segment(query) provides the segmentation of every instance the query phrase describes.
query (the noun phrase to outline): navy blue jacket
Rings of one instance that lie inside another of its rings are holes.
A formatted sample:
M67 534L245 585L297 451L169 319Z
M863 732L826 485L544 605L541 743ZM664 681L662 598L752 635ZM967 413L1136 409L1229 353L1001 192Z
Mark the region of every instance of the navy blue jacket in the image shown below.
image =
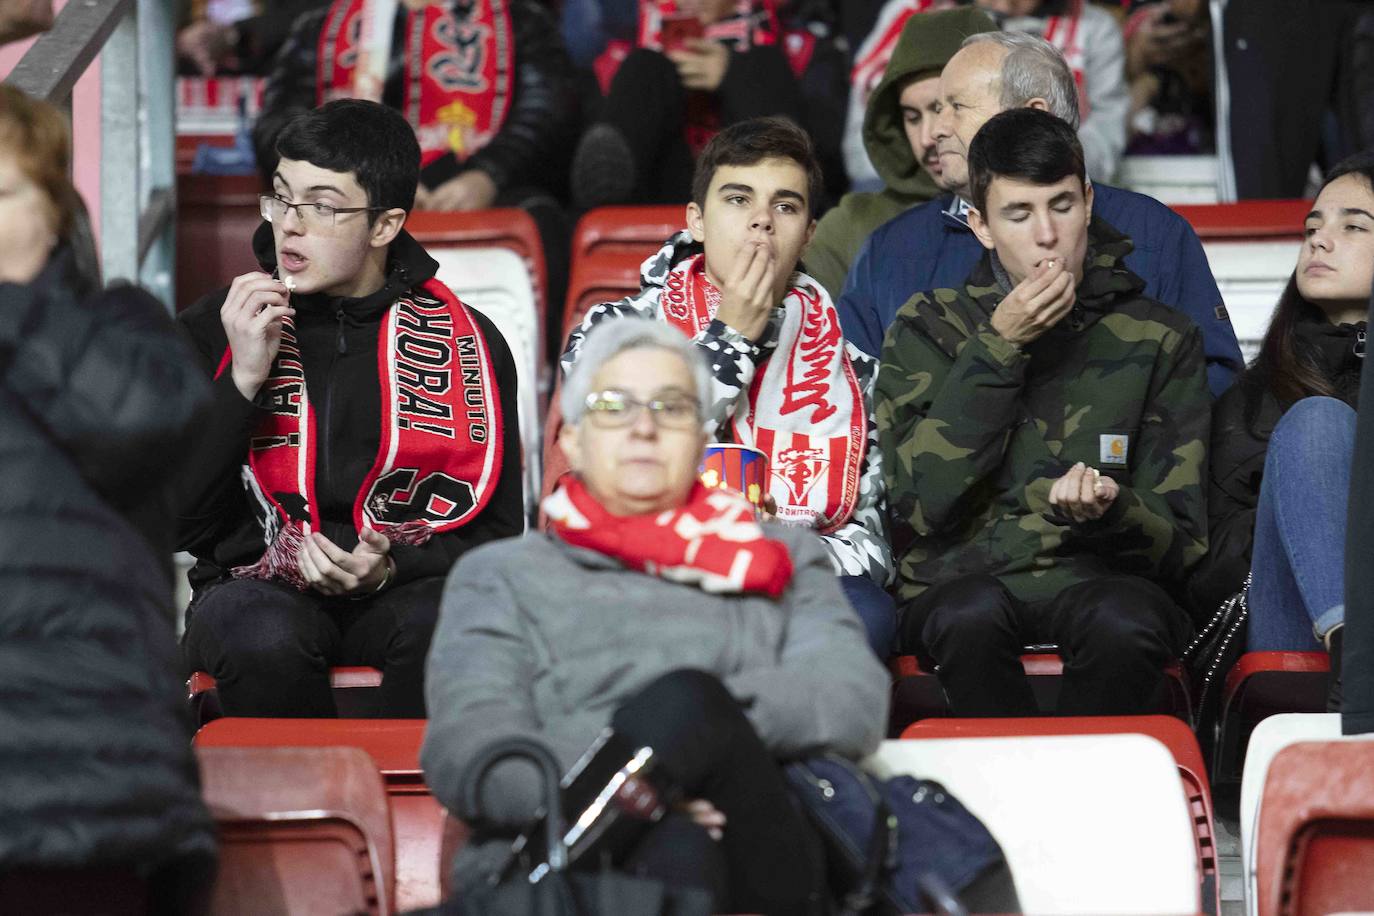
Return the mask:
M865 242L851 268L837 306L846 339L876 358L881 354L884 335L900 307L917 292L962 287L985 250L963 220L958 199L948 196L908 209L881 226ZM1244 365L1239 346L1199 239L1185 219L1152 197L1095 183L1094 214L1132 240L1134 247L1124 264L1147 283L1143 295L1186 313L1202 331L1209 385L1215 397L1226 389Z

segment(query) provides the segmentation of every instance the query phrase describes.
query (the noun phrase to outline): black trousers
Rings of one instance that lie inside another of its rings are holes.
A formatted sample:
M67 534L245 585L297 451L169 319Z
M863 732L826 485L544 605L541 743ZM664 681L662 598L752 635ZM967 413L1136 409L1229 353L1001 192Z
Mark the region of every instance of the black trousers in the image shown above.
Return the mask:
M602 103L598 120L616 128L629 144L634 162L636 183L632 203L680 203L690 198L694 164L684 133L687 116L688 95L672 62L658 51L640 48L631 52L617 71Z
M677 885L704 888L712 892L716 911L798 915L824 912L824 859L820 838L793 802L778 766L738 704L717 678L702 671L678 670L658 678L617 710L612 719L614 729L637 744L652 746L669 776L684 789L686 797L709 800L728 820L719 843L683 814L671 815L658 824L642 839L623 866L628 871Z
M1191 632L1190 620L1163 589L1148 580L1128 575L1108 575L1067 588L1051 600L1033 603L1020 601L992 575L975 574L935 585L903 607L898 639L899 650L935 665L955 716L1036 716L1037 707L1019 658L1025 644L1057 643L1064 658L1064 675L1058 710L1060 715L1108 715L1158 712L1167 708L1167 684L1163 670L1182 648Z
M397 718L424 718L424 666L438 614L443 577L428 577L389 588L374 596L357 600L331 598L312 591L302 592L273 580L233 579L207 587L190 606L183 648L187 671L203 670L215 677L223 713L233 716L292 717L332 717L337 714L329 682L329 667L340 665L368 665L384 671L381 698L382 715Z

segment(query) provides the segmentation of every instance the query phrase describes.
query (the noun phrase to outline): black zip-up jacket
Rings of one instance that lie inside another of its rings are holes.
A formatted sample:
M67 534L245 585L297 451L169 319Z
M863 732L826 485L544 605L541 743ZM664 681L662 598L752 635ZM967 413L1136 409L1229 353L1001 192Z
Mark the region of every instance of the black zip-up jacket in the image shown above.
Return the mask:
M0 642L0 873L22 866L65 867L103 863L135 863L149 871L184 855L213 856L214 826L201 800L174 634L169 481L209 400L209 388L160 303L132 285L84 292L69 249L63 246L31 285L0 284Z
M439 266L404 230L390 246L387 283L376 293L357 299L298 294L293 297L294 319L309 396L316 415L318 442L315 483L323 533L344 550L352 550L358 540L352 511L363 481L375 462L380 445L381 398L377 348L381 321L396 297L432 277ZM190 579L196 589L227 576L231 567L256 562L264 552L263 532L250 507L241 476L250 437L266 409L243 398L226 370L213 384L213 417L199 438L195 455L180 478L179 547L198 557ZM466 550L488 541L519 535L524 528L516 366L507 345L492 322L474 309L474 317L487 343L499 396L504 438L503 465L491 500L478 516L460 528L435 535L423 546L393 544L391 554L396 563L395 584L430 576L442 576ZM227 287L200 299L180 316L181 325L199 355L206 373L213 376L228 346L219 313L228 293ZM276 270L271 226L263 222L253 237L254 251L265 272Z
M1255 517L1269 440L1286 408L1280 404L1251 367L1214 404L1210 451L1208 500L1209 551L1189 580L1189 598L1197 612L1214 611L1222 601L1239 591L1250 568ZM1357 403L1363 358L1356 355L1356 343L1363 338L1366 324L1334 326L1322 319L1298 323L1295 332L1298 351L1319 366L1333 384L1336 396L1354 407Z
M432 189L466 170L477 168L488 174L500 192L531 184L556 193L565 179L567 158L575 140L578 121L572 69L555 22L549 10L535 0L510 0L508 5L514 40L514 72L511 105L501 128L488 144L461 162L450 152L427 165L421 172L421 184ZM259 168L269 176L276 163L275 139L286 123L299 114L316 107L319 38L332 3L301 16L278 53L264 92L262 112L253 130L253 140ZM399 110L405 89L404 42L394 40L382 99L388 105ZM406 16L405 5L398 6L397 17Z

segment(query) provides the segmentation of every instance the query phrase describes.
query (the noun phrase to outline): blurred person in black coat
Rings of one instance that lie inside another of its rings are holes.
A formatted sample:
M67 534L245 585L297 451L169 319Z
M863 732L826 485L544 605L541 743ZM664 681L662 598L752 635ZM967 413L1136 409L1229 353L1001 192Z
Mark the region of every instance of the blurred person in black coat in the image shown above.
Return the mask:
M144 880L156 910L188 913L208 887L214 860L213 826L201 801L190 739L192 731L178 676L174 624L168 484L196 417L208 401L209 387L160 303L134 286L100 289L83 207L69 179L69 139L59 113L7 86L0 86L0 478L0 816L0 872L100 867L133 871ZM0 911L15 911L0 884Z

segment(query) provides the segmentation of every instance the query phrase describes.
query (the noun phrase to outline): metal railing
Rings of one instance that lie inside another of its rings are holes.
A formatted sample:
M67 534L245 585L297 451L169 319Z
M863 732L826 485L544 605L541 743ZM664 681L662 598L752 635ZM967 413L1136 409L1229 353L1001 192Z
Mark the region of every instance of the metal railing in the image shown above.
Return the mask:
M8 77L7 82L33 96L70 111L74 85L99 54L101 81L100 110L100 242L102 269L106 280L125 279L140 282L169 306L173 306L175 183L173 4L168 0L68 0L49 31L39 37Z

